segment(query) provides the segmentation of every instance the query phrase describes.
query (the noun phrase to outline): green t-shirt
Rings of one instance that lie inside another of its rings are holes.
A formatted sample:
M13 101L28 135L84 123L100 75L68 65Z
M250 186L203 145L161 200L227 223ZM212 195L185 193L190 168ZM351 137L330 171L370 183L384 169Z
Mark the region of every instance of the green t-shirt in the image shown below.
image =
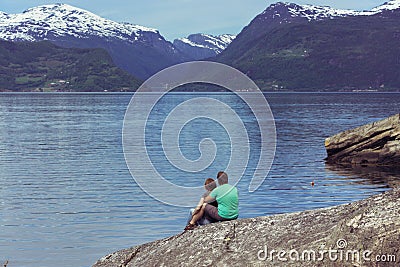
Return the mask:
M238 216L238 192L237 188L228 184L224 184L224 185L219 186L213 190L210 194L210 196L216 200L218 204L218 212L219 216L220 216L227 219L236 219Z

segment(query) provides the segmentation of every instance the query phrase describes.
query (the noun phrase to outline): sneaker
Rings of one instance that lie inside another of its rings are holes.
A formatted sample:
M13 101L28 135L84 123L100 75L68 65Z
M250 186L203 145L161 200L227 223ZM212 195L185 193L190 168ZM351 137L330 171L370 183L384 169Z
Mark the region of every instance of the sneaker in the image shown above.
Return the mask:
M198 227L194 224L189 223L184 229L184 231L196 229L194 228Z

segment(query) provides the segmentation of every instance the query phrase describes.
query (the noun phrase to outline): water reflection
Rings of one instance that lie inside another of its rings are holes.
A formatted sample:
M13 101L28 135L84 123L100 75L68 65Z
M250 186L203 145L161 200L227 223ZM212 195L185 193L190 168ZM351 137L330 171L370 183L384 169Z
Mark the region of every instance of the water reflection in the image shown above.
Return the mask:
M327 172L331 172L337 175L346 177L351 180L355 183L366 185L370 184L375 186L380 185L383 187L394 188L400 186L400 166L381 166L377 167L369 166L347 166L336 164L330 164L326 163L325 166Z

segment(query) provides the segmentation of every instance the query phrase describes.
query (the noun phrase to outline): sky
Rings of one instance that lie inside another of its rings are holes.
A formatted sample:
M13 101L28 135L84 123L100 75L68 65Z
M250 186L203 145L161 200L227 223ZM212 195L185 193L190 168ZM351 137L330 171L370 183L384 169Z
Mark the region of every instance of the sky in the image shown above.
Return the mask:
M0 0L0 11L11 14L16 13L20 13L29 8L45 4L52 4L60 2L84 9L103 17L109 19L119 22L128 22L152 28L158 29L166 39L171 41L176 38L185 37L193 33L204 33L216 35L225 33L238 34L253 18L264 10L271 4L279 1L253 0L144 0L91 0L87 1L77 0ZM319 0L280 0L284 2L294 2L298 4L307 4L329 6L342 9L367 10L383 4L386 0L331 0L327 1Z

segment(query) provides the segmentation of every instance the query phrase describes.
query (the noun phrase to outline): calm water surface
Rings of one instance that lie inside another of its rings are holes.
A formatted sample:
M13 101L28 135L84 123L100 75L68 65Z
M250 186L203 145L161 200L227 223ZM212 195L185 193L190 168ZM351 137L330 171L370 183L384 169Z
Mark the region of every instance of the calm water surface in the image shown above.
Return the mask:
M121 142L122 125L126 108L131 98L130 94L0 94L0 263L9 260L11 266L90 266L99 258L113 251L179 233L183 229L188 209L164 205L147 196L133 180L125 163ZM304 210L335 205L361 199L388 189L388 178L397 179L400 175L375 172L353 172L325 166L324 138L341 131L381 119L400 112L400 93L366 93L362 94L344 93L273 93L265 95L274 114L277 131L277 147L276 156L268 178L256 192L250 193L246 190L255 166L250 165L238 186L240 194L240 218ZM154 129L147 142L150 155L162 174L179 183L199 184L207 176L211 176L229 160L223 156L196 179L182 180L183 174L175 168L169 166L162 154L159 142L161 124L167 111L183 101L200 95L179 93L169 95L159 103L158 110L151 115ZM252 127L253 118L244 105L234 94L202 94L224 101L237 110L250 131L252 158L257 158L257 144L259 135ZM224 144L224 135L217 126L199 121L193 124L197 132L204 132L212 136L221 147L222 155L229 155ZM182 131L183 154L189 158L198 158L198 135L192 137L189 132ZM311 181L315 181L315 187L310 186ZM192 141L195 145L184 146ZM386 179L376 179L383 175Z

